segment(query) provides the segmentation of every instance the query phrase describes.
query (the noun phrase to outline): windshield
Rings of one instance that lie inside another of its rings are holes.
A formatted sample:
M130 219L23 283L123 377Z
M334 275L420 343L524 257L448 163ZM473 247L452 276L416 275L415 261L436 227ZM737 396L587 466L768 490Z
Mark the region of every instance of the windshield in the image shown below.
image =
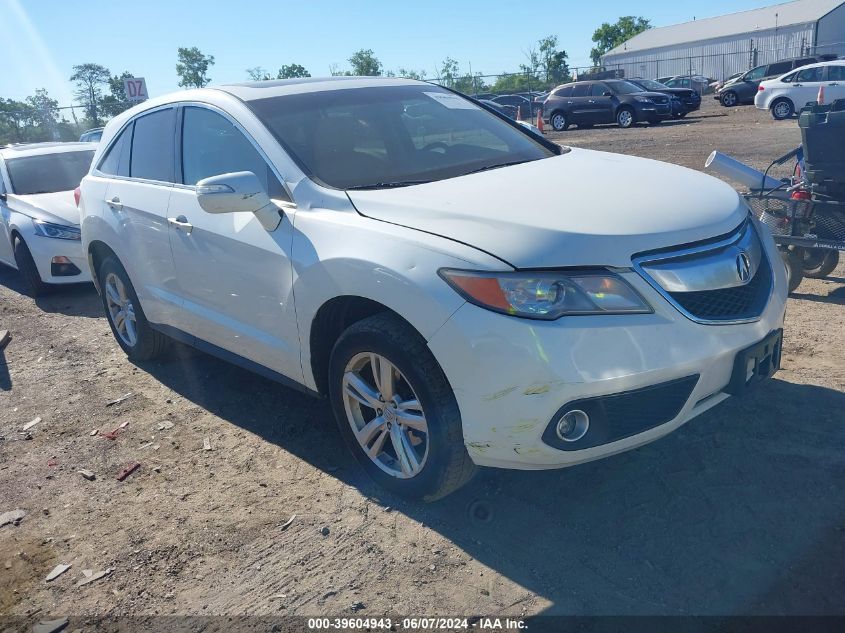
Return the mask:
M248 105L305 171L318 182L339 189L392 187L446 179L489 168L551 157L554 152L503 120L460 96L431 85L411 85L342 89L281 96L249 101Z
M94 149L85 151L65 152L7 159L6 163L12 190L16 195L25 195L75 190L89 170L94 154Z
M668 87L661 83L653 80L641 79L636 81L644 88L649 91L659 91L666 90Z
M621 94L623 95L643 92L643 88L626 81L611 81L607 83L611 88L615 94Z

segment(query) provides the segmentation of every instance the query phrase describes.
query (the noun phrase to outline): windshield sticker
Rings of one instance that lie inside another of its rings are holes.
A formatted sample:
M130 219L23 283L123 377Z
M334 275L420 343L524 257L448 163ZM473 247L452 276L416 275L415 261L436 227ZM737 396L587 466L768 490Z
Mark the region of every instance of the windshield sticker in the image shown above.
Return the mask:
M476 105L458 95L450 93L432 92L423 92L435 101L450 109L479 109Z

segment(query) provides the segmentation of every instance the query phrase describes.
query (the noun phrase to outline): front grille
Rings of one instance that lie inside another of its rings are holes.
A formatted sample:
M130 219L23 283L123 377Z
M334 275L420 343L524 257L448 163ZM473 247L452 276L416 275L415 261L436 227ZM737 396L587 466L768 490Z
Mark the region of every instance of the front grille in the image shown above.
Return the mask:
M653 100L655 103L663 105L667 104L669 102L669 98L667 97L654 97Z
M699 319L718 321L729 321L742 320L752 316L759 316L765 307L771 285L771 269L764 258L756 274L746 285L729 288L702 291L669 293L676 302L685 310Z
M726 236L673 249L666 249L635 257L633 262L637 271L682 314L693 321L712 325L753 321L760 317L768 302L773 284L772 268L756 230L750 221L746 222ZM745 273L750 273L750 278L746 279Z

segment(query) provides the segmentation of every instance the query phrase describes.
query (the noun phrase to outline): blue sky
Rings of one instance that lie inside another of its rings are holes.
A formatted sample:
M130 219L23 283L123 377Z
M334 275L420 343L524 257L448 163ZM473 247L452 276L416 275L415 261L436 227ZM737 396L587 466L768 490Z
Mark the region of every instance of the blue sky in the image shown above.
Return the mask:
M667 2L663 0L580 2L561 1L553 11L548 1L532 3L525 0L418 0L414 2L347 1L165 0L0 0L0 97L20 99L43 87L64 106L72 100L72 86L68 80L74 64L92 62L103 64L116 75L125 70L146 78L151 96L178 90L175 66L178 46L196 46L217 59L209 74L215 84L247 80L245 68L260 66L275 72L281 64L302 63L313 75L328 75L331 66L348 67L347 58L359 48L372 48L387 69L407 68L431 72L447 55L459 61L462 69L492 73L517 69L525 60L524 51L543 35L556 34L572 65L588 65L592 31L603 22L634 12L659 26L772 4L763 0L711 0L706 3Z

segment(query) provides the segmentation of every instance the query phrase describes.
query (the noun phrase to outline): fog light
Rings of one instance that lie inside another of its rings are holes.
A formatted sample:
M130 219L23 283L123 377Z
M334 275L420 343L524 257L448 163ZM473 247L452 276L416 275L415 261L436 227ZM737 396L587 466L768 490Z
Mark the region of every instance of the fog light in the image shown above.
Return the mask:
M589 426L589 417L583 410L571 410L564 414L557 423L556 428L556 433L559 438L566 442L575 442L584 437L588 430Z
M72 263L70 259L64 256L56 256L52 258L51 263L56 264L65 265L70 264Z

